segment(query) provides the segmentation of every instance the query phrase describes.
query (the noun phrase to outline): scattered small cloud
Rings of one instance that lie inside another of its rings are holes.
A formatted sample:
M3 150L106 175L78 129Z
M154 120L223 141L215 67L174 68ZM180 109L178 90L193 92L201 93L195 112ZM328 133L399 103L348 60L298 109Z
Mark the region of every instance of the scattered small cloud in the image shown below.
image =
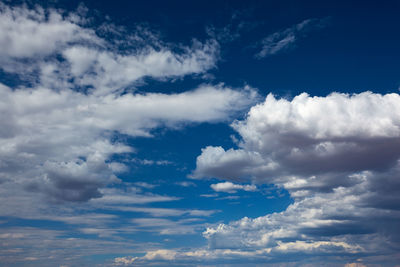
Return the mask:
M183 181L181 182L177 182L174 184L184 187L194 187L198 186L193 182L187 181Z
M114 264L118 266L119 265L132 265L138 258L139 257L134 257L129 256L125 257L118 257L114 259Z
M166 160L158 160L142 159L138 159L136 158L131 160L132 162L143 165L156 165L161 166L172 165L173 163L173 162Z
M161 235L180 235L193 234L200 231L205 225L201 218L191 218L175 220L168 219L162 218L138 218L130 220L133 224L133 225L142 231L145 231L157 233Z
M148 189L152 189L160 185L156 184L152 184L145 182L134 182L136 183L132 183L136 186Z
M240 196L235 195L233 196L226 196L217 198L217 200L236 200L240 198Z
M231 193L235 193L239 190L247 191L250 192L250 191L253 192L257 190L257 187L254 185L245 185L235 184L231 182L222 182L224 183L211 184L211 186L210 186L214 191L219 192Z
M202 194L199 196L207 198L212 198L217 197L220 195L216 194Z

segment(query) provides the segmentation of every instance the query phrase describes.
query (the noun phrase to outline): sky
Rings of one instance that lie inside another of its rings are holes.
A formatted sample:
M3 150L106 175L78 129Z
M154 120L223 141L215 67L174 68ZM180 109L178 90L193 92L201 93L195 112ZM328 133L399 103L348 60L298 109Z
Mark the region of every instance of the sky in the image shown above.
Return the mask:
M27 1L0 1L0 266L339 266L343 267L400 266L400 34L399 1L135 1Z

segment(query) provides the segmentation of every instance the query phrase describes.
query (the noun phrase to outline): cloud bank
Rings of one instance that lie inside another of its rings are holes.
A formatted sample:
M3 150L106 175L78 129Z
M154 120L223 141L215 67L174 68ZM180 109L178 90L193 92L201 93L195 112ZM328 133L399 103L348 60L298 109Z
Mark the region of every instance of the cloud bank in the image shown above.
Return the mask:
M132 32L109 23L97 25L83 13L88 11L82 6L75 12L37 7L17 6L11 7L0 3L0 44L5 48L0 51L0 68L5 77L11 77L0 84L0 207L2 217L45 222L42 227L5 227L10 234L0 236L3 241L0 259L7 264L34 262L52 257L48 265L60 264L60 258L72 262L84 255L94 255L106 249L111 253L131 252L136 245L128 244L123 237L141 231L163 235L199 233L204 227L204 218L220 211L217 210L156 208L144 206L153 203L179 201L179 197L152 193L148 183L127 183L117 177L122 173L129 171L129 166L115 159L115 155L132 156L136 149L126 142L127 137L152 137L156 128L179 129L190 124L224 122L228 121L254 103L258 97L257 92L250 87L232 88L223 84L202 84L178 93L150 92L137 93L137 88L145 84L147 78L165 82L191 75L203 74L215 67L219 57L219 44L213 39L202 41L194 40L188 45L165 43L144 26L138 26ZM167 161L142 160L138 163L162 165L171 163ZM56 225L63 225L60 230L43 230L49 222ZM36 248L38 239L43 241L38 250L26 250L19 247ZM82 238L63 238L72 234L69 229ZM142 214L134 220L127 220L132 214ZM97 236L97 240L85 239L86 235ZM124 216L112 214L124 212ZM166 91L171 91L166 82Z
M82 202L103 196L100 189L110 184L122 182L117 178L119 172L128 170L125 166L110 159L113 154L133 153L134 149L117 138L122 135L151 137L154 129L161 127L176 129L189 123L214 122L225 121L252 104L257 97L257 92L248 87L238 90L222 85L201 85L197 88L179 93L134 93L133 84L138 83L145 77L156 79L167 79L202 73L214 67L218 57L218 44L214 39L202 43L195 40L191 47L177 47L155 40L152 47L144 38L156 37L133 32L125 38L128 49L121 51L112 39L104 39L99 28L76 12L67 13L59 10L45 10L39 7L30 10L26 6L12 8L2 4L0 8L0 42L4 48L0 53L0 65L4 72L17 75L22 82L17 86L0 85L1 128L0 133L0 180L5 187L18 187L31 192L40 192L55 202L65 201Z

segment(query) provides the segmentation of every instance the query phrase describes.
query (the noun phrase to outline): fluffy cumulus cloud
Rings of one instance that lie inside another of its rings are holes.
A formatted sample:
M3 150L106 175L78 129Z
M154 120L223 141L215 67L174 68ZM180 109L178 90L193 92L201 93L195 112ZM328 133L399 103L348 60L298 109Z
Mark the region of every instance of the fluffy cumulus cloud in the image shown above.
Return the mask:
M292 174L305 176L319 174L332 176L339 172L356 172L365 170L380 171L396 165L399 154L399 145L398 138L400 134L399 106L400 96L396 94L381 95L367 92L356 95L349 95L334 93L326 97L311 97L304 93L296 97L291 101L284 99L276 99L273 95L269 95L264 103L254 106L250 111L246 120L235 122L232 126L241 136L243 140L239 144L239 149L233 149L225 150L220 147L206 147L197 160L197 168L194 175L211 176L221 177L224 173L230 179L241 179L247 175L249 179L254 178L268 182L278 182L282 180L281 176L286 176L286 180L290 180Z
M264 102L252 107L245 120L233 122L232 127L242 136L237 149L226 150L221 147L206 147L197 159L197 167L193 174L194 177L213 177L234 181L274 184L289 191L294 201L285 211L252 219L246 218L230 223L208 228L204 233L212 249L229 249L242 250L267 248L294 253L313 250L328 255L359 255L366 253L370 255L395 253L400 248L400 236L396 226L400 222L399 203L400 181L399 177L400 165L400 95L394 94L381 95L369 92L352 95L333 93L325 97L312 97L304 93L289 100L269 95Z

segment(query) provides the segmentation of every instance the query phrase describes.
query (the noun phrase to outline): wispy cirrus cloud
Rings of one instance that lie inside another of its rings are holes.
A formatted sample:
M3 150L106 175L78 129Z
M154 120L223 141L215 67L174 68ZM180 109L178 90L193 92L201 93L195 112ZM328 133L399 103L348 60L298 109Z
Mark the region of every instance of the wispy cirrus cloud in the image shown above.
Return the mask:
M260 50L255 56L256 58L261 59L284 51L293 48L299 40L303 38L308 34L313 31L318 30L327 26L329 18L323 19L307 19L284 30L273 33L262 39L259 45Z

